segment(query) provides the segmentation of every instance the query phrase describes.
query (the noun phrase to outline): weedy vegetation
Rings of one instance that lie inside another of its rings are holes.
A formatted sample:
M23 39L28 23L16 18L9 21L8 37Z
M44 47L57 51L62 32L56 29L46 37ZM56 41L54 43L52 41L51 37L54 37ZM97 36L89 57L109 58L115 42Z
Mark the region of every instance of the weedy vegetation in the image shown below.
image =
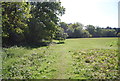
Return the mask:
M2 56L3 62L3 71L2 71L4 80L5 79L92 79L90 78L97 79L115 79L119 78L118 67L118 47L117 42L118 44L118 38L81 38L77 39L69 39L65 40L65 43L60 44L54 43L48 46L39 47L35 48L22 47L15 46L8 48L3 48Z

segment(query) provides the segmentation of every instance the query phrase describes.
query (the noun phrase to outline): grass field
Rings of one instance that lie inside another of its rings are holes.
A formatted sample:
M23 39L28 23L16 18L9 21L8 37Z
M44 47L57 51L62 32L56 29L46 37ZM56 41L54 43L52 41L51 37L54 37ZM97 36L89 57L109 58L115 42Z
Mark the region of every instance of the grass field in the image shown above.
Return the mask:
M77 39L67 39L64 44L50 44L52 45L42 47L34 48L19 47L15 46L10 48L3 48L4 51L2 55L3 59L3 78L5 79L9 78L14 79L39 79L91 79L89 78L98 79L114 79L119 77L118 72L118 48L117 44L118 42L118 38L79 38Z

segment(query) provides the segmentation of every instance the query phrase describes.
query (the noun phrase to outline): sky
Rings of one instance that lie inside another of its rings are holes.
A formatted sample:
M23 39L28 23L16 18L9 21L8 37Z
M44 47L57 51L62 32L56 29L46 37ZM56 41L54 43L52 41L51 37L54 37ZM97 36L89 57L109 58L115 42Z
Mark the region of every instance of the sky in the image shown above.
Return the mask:
M120 0L60 0L62 5L66 9L65 14L61 17L59 18L61 18L61 22L72 23L79 22L83 24L84 26L88 25L92 25L102 27L108 27L106 26L114 27L118 27L118 3Z

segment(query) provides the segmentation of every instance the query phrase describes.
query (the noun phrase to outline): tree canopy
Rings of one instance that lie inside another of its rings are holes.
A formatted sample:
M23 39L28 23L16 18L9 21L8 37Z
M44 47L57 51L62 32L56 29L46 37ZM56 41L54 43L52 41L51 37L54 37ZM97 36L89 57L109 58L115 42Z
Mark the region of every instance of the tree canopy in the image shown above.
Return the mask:
M25 29L28 25L27 26L26 20L32 16L29 14L30 10L30 5L29 3L21 2L3 2L2 5L2 28L3 32L2 34L3 40L3 44L15 44L21 42L24 38L24 37L23 33Z
M42 42L43 38L45 40L51 41L55 36L59 27L58 24L60 20L58 16L62 16L64 14L65 10L65 9L62 5L61 7L61 2L30 2L32 3L24 2L6 2L2 3L2 15L3 35L2 33L3 41L3 45L6 44L15 44L25 41L23 42L31 43L38 42Z

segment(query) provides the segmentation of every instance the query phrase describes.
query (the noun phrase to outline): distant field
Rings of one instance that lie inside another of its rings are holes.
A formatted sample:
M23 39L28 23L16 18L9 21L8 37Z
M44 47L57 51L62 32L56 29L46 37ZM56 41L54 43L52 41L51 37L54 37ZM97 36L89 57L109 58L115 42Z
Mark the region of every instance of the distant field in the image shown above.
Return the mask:
M79 38L77 39L67 39L64 44L50 44L52 45L42 47L34 48L19 47L15 46L10 48L3 48L5 51L2 56L3 56L3 78L8 79L6 78L19 79L44 79L87 79L91 78L98 79L114 79L119 77L118 72L118 47L117 42L118 44L118 38Z

